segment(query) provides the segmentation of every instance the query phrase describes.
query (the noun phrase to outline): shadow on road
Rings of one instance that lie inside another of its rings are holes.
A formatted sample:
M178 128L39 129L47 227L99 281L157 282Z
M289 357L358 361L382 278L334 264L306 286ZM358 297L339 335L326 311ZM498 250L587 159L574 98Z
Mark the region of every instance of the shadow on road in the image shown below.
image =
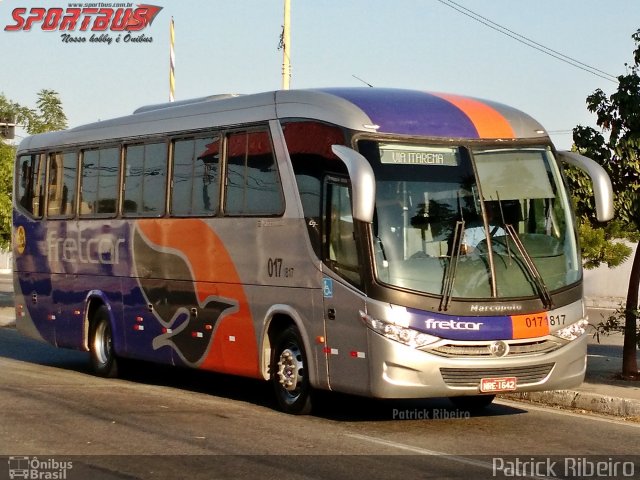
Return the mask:
M0 307L14 307L14 297L13 293L9 292L1 292L0 290Z
M413 420L436 421L450 421L475 417L512 415L526 413L525 410L495 403L481 411L467 411L457 408L445 398L409 400L380 400L330 392L316 392L313 415L327 420L355 422ZM146 385L165 386L247 403L271 409L277 409L270 384L259 380L202 371L127 360L122 365L120 379ZM59 348L24 337L13 328L0 328L0 357L79 372L91 375L88 353Z
M88 361L88 353L65 349L59 349L47 344L25 337L19 333L13 328L0 328L0 357L42 365L62 368L85 373L90 373Z

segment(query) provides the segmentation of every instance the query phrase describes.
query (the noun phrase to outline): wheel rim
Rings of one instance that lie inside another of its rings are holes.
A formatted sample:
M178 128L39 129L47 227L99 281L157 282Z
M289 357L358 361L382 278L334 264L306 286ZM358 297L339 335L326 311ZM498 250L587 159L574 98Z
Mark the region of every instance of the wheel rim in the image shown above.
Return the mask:
M292 345L282 351L277 364L278 368L277 374L278 376L278 382L281 386L283 391L291 402L295 401L300 395L302 387L305 381L304 370L305 368L300 349L296 346Z
M96 329L94 340L94 349L96 357L100 364L106 364L111 357L112 345L112 340L109 327L106 322L100 322Z

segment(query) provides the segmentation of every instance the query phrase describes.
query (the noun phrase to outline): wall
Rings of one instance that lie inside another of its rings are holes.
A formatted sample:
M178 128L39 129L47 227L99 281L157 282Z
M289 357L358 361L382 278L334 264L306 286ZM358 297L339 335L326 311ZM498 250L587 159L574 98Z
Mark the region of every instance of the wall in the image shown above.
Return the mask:
M10 274L12 271L12 253L10 252L0 250L0 274Z
M627 293L629 280L633 259L637 245L629 243L628 244L633 250L632 254L626 262L620 266L612 269L605 265L592 270L584 270L584 277L585 281L584 290L584 294L588 306L606 308L616 308L625 302Z

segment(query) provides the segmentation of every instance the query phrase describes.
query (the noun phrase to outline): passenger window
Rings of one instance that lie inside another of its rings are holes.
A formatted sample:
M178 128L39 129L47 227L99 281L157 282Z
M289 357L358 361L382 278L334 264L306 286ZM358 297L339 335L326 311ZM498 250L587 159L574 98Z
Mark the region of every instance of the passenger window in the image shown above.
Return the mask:
M79 213L83 216L102 216L115 215L117 211L119 177L120 151L118 147L82 151L82 163L81 208Z
M19 176L17 190L20 205L35 218L42 218L44 211L45 164L45 154L34 154L32 155L24 155L19 158Z
M321 259L321 235L320 231L321 217L321 199L322 183L325 173L329 171L334 172L343 170L344 166L335 155L332 150L332 145L345 145L345 135L341 128L333 125L310 121L290 121L282 124L286 143L294 172L310 240L316 255Z
M57 217L68 218L73 217L75 213L77 168L77 152L67 152L65 153L54 153L49 156L48 189L48 200L47 215L50 217Z
M140 145L131 145L126 147L125 160L125 188L123 210L124 216L137 217L146 216L155 217L164 215L165 205L167 169L167 148L165 142Z
M265 131L254 131L234 133L228 136L227 149L227 164L225 213L231 215L281 215L284 211L284 203L280 179L276 165L269 134Z
M218 135L199 138L184 139L174 141L173 158L172 194L171 211L172 215L181 216L209 216L217 214L219 203L219 191L220 139Z

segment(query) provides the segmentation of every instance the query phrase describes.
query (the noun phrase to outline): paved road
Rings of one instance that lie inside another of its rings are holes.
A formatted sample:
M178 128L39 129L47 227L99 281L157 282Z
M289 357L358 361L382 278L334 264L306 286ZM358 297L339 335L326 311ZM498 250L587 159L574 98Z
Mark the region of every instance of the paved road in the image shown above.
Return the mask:
M566 462L595 461L591 455L613 456L614 461L633 462L635 478L640 478L640 458L624 456L638 454L640 425L503 401L489 408L485 414L469 416L440 399L418 402L381 402L338 395L324 395L323 407L317 415L304 417L289 416L273 410L268 385L253 380L139 364L123 379L100 379L89 374L86 353L56 349L24 338L13 329L2 328L0 338L0 455L63 459L74 462L67 479L196 478L358 478L364 474L376 478L496 478L492 467L540 456L559 463L553 473ZM8 465L0 458L0 479L8 478Z

